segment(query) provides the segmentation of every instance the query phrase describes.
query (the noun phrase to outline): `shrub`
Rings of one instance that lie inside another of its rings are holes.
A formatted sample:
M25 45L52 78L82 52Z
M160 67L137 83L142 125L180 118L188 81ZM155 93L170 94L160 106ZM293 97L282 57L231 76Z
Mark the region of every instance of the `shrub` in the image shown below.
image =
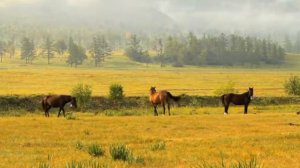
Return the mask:
M231 81L230 81L226 84L221 86L217 89L214 91L214 93L216 96L220 96L224 94L231 93L235 93L239 92L235 89L235 83Z
M118 84L113 84L110 86L109 97L110 99L115 100L120 100L124 98L123 89L122 85Z
M101 146L96 144L91 144L93 145L88 146L88 152L91 156L96 157L98 157L104 155L104 150Z
M88 107L90 104L91 100L92 90L90 85L78 84L72 89L72 96L76 97L79 107L84 108Z
M129 149L124 145L120 144L115 144L110 147L110 153L113 159L114 160L118 160L129 161L133 158L131 153Z
M297 76L293 76L295 75L291 76L286 82L285 80L284 86L285 90L288 95L300 95L300 78Z

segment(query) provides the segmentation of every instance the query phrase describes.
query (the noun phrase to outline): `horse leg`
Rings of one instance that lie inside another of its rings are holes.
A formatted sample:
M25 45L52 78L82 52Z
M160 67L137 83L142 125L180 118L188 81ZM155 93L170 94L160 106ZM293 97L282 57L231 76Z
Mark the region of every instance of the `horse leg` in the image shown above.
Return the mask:
M58 113L57 117L61 116L60 115L61 109L60 107Z
M246 104L244 108L244 114L247 114L248 108L248 104Z
M162 103L163 111L164 116L165 114L165 103Z
M225 113L223 114L227 115L228 113L229 105L225 105Z
M48 117L49 117L49 111L51 107L52 106L47 106L45 110L45 116Z
M152 106L154 107L154 116L158 116L157 109L157 105Z
M170 117L170 103L167 103L168 111Z
M62 109L63 113L63 114L65 118L65 111L63 107Z

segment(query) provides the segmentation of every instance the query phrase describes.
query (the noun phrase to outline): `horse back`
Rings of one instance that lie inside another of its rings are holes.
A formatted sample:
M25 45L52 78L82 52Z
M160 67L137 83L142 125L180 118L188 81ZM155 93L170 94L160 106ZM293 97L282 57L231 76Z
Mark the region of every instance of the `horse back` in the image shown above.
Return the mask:
M163 90L161 91L160 91L151 95L150 96L150 100L152 104L159 104L166 101L167 99L167 91Z
M50 95L46 97L46 103L51 106L54 107L61 107L63 106L71 100L71 96L65 95Z
M250 100L249 99L246 95L242 94L236 94L232 93L223 95L225 97L223 98L226 103L231 103L235 105L242 105L249 104Z

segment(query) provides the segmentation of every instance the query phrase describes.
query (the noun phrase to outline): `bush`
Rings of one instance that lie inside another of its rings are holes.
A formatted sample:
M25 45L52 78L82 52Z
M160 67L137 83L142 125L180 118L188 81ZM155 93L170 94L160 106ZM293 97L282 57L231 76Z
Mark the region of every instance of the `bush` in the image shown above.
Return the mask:
M300 78L297 76L293 76L295 75L291 76L286 82L285 80L284 86L285 90L288 95L300 95Z
M129 149L125 146L121 144L115 144L110 147L110 153L113 159L114 160L118 160L129 161L133 158L131 153Z
M118 84L113 84L110 86L109 97L110 99L115 100L120 100L124 98L123 89L122 85Z
M87 108L90 104L91 100L92 90L90 85L78 84L72 89L72 96L76 97L78 104L81 108Z
M91 156L96 157L98 157L104 155L104 148L103 150L101 146L96 144L91 144L93 145L88 146L88 152Z
M231 81L230 81L226 84L221 86L217 89L214 91L214 93L216 96L220 96L224 94L231 93L238 93L238 92L235 88L235 83Z

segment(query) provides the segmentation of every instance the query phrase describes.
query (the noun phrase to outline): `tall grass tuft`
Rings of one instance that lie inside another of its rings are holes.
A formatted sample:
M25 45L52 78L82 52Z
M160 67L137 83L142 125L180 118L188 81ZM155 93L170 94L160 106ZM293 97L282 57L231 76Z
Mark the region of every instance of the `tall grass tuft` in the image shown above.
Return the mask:
M97 144L93 144L89 146L88 146L87 150L90 155L94 157L98 157L103 156L105 151L103 150L105 149L101 148L103 147Z
M76 161L72 160L71 162L66 163L66 168L105 168L108 166L100 164L98 161L93 161L95 160L89 161Z
M163 141L158 141L156 142L150 146L150 148L152 151L156 151L165 150L166 146L165 142Z
M42 162L38 164L38 168L51 168L50 164L46 163L47 162Z
M84 148L84 144L83 143L79 141L79 143L78 141L75 145L75 148L78 150L83 150Z
M121 144L113 144L115 145L111 145L110 149L110 153L113 159L113 160L117 160L130 161L133 157L131 152L125 145Z
M222 157L220 162L216 163L208 163L204 161L203 161L201 165L198 166L198 168L263 168L263 166L259 164L256 158L255 157L251 157L251 159L249 161L245 160L241 160L237 161L234 163L226 164L223 157Z
M66 168L85 168L85 166L83 162L79 162L72 160L72 161L67 163L66 166Z

